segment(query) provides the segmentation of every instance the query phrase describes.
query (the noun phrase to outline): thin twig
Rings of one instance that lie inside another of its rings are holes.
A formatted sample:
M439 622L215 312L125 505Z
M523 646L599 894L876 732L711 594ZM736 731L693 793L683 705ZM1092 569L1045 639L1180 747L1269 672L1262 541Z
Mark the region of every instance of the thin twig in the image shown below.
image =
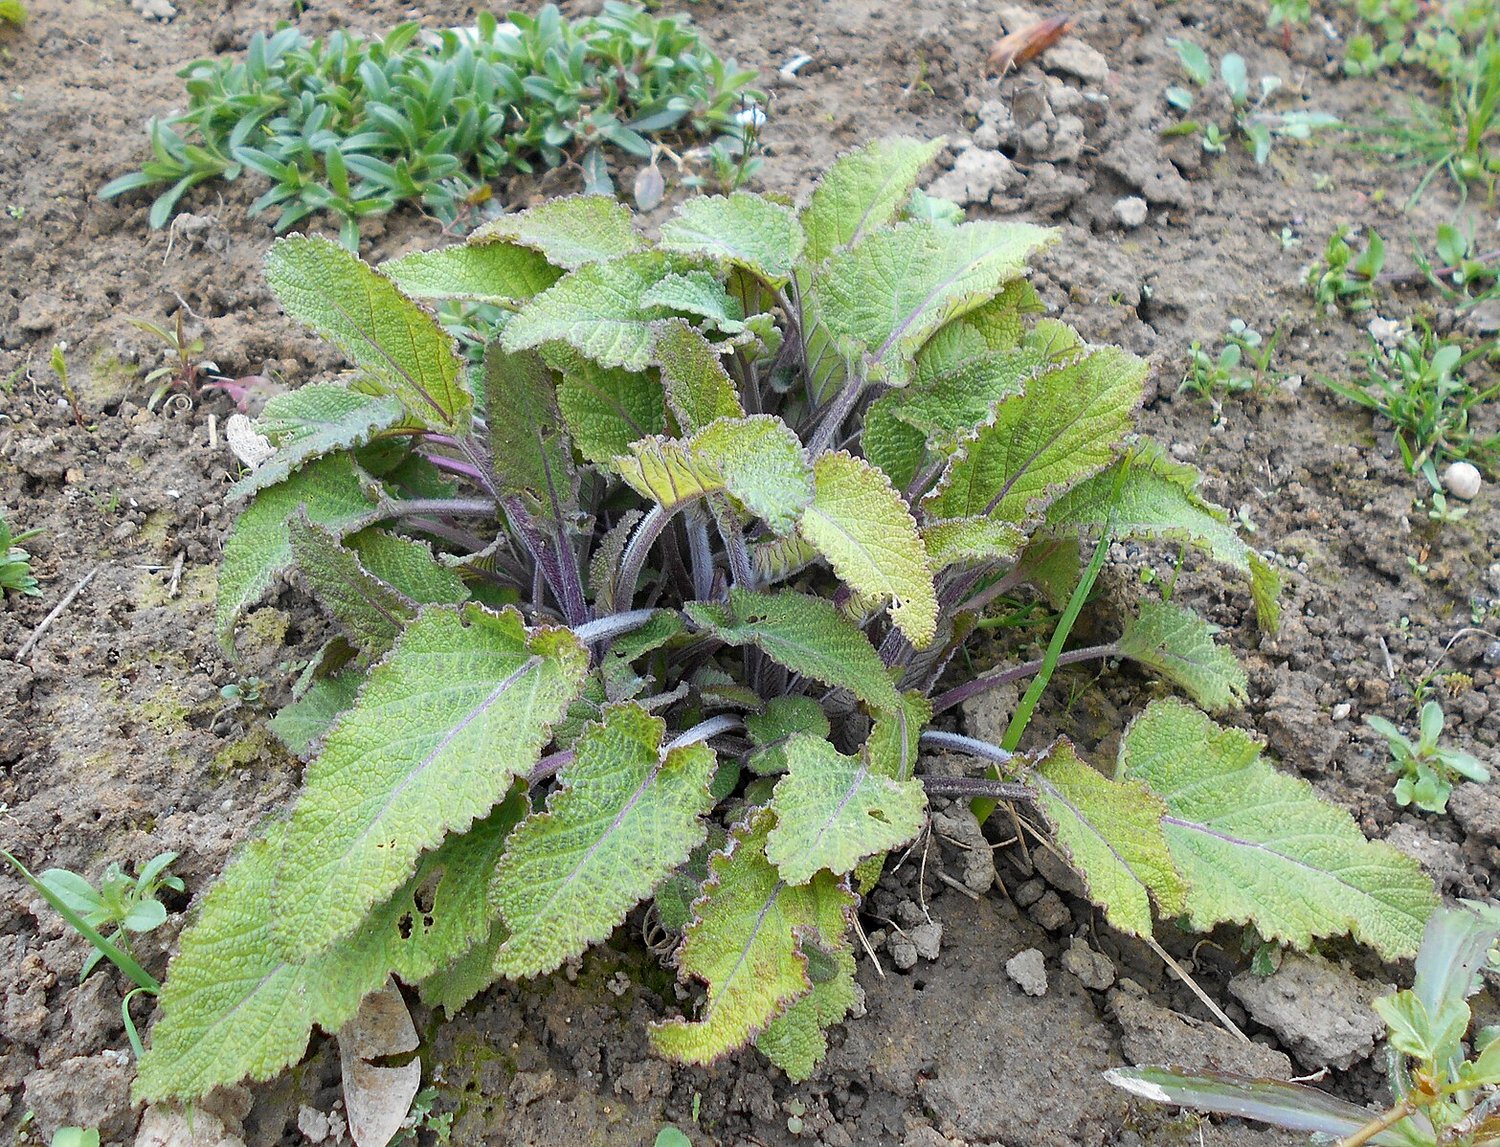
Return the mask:
M937 871L935 876L943 883L958 892L977 902L982 898L976 893L961 882L942 871Z
M185 560L185 550L179 550L174 560L167 588L168 599L177 597L180 587L180 582Z
M33 649L44 632L71 604L104 566L98 564L74 586L43 619L12 659L18 663L24 659Z
M1250 1040L1215 1002L1209 997L1183 967L1150 936L1146 935L1142 939L1207 1008L1228 1032L1235 1036L1242 1042L1248 1044Z

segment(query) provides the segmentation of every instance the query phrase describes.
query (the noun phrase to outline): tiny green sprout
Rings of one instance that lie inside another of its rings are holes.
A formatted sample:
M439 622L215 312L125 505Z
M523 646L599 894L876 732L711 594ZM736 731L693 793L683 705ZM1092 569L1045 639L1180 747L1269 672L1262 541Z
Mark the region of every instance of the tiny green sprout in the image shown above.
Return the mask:
M692 1147L692 1141L686 1134L676 1127L668 1125L661 1128L653 1142L653 1147Z
M101 1141L98 1129L87 1129L79 1127L62 1127L55 1131L50 1142L50 1147L99 1147Z
M1281 228L1279 235L1279 242L1282 250L1288 250L1301 245L1302 240L1289 225Z
M117 861L109 863L96 889L83 877L66 869L54 868L41 872L39 880L92 928L109 931L106 939L125 947L124 933L148 933L167 920L167 908L156 898L163 889L178 892L185 891L182 879L166 871L179 854L169 851L158 854L146 863L135 877L128 875ZM84 979L107 953L97 947L84 964L79 980Z
M1488 781L1491 775L1476 757L1439 744L1444 725L1444 714L1438 701L1427 701L1420 711L1418 740L1415 744L1391 722L1377 715L1366 716L1365 722L1386 740L1392 755L1390 768L1401 775L1394 789L1395 800L1402 807L1414 804L1422 810L1440 814L1444 813L1456 779L1466 779L1480 783Z
M85 421L78 397L70 382L68 367L65 354L69 344L65 341L60 341L51 348L49 355L49 364L61 387L71 408L75 422L80 428L84 428Z
M1445 524L1453 524L1459 521L1467 515L1469 508L1456 504L1450 504L1445 494L1441 490L1432 492L1432 507L1426 512L1429 519Z
M1318 304L1326 309L1342 307L1352 313L1367 311L1373 306L1374 283L1385 262L1385 244L1379 234L1371 229L1363 250L1357 250L1348 242L1353 228L1347 225L1340 225L1330 236L1322 256L1304 271L1304 280L1313 293Z
M40 534L39 528L13 535L4 518L0 515L0 592L8 591L30 596L40 596L41 592L39 585L30 568L31 555L18 544Z
M22 0L0 0L0 24L9 24L15 27L23 27L27 21L28 14Z
M252 676L223 686L219 691L220 697L233 705L251 708L259 708L263 702L263 692L264 684L260 678Z

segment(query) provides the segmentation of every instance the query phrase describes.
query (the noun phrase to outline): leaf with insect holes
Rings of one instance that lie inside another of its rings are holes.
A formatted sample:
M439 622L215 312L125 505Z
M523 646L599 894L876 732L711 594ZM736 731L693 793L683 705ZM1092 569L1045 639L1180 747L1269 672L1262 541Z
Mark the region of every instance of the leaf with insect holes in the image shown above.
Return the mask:
M612 467L636 492L671 510L698 498L724 490L779 534L790 531L813 496L811 471L797 435L778 418L767 414L740 418L719 418L686 440L655 436L632 443L628 454L615 458Z
M666 430L666 408L661 384L643 372L601 367L569 347L554 344L543 350L543 359L560 374L556 399L574 444L590 463L607 467L615 457L626 453L631 443Z
M311 383L270 399L253 427L274 445L275 452L232 486L225 497L231 503L284 480L312 459L338 450L351 449L367 444L373 437L400 424L405 414L402 404L394 395L366 395L334 383Z
M834 255L814 276L807 295L810 320L827 328L843 358L857 364L865 380L901 387L912 381L916 351L945 323L988 300L1009 280L1022 275L1027 257L1052 240L1053 231L1023 223L975 222L955 227L916 222L881 230L849 250Z
M1227 513L1198 495L1201 475L1195 468L1171 461L1157 444L1144 440L1116 465L1083 482L1056 500L1048 509L1047 527L1055 533L1096 534L1108 522L1114 535L1190 542L1207 551L1215 560L1250 574L1252 595L1262 631L1275 632L1279 611L1280 579L1273 569L1241 539L1229 523Z
M1165 602L1142 601L1136 616L1128 620L1117 644L1118 654L1149 667L1183 689L1198 704L1215 713L1242 707L1248 699L1248 676L1231 651L1213 641L1220 629L1190 610Z
M407 878L418 853L437 844L446 831L461 831L499 800L515 776L525 776L583 683L588 654L567 629L540 627L528 631L513 608L497 615L472 604L457 608L428 606L407 626L389 656L375 667L352 712L332 728L320 756L309 768L287 830L285 852L271 896L276 912L276 936L286 955L304 957L356 930L367 911Z
M587 265L570 272L531 302L507 325L501 341L511 353L553 342L564 342L601 366L641 371L651 364L652 322L670 316L665 307L645 305L641 296L666 276L692 269L684 259L655 251L645 251Z
M901 699L878 653L863 632L842 616L831 602L796 592L758 593L732 588L728 604L696 602L687 604L686 611L695 624L709 629L719 639L731 645L755 645L780 665L830 687L847 689L874 710L899 709Z
M403 294L392 281L331 240L294 236L275 241L266 258L266 279L290 316L312 327L339 347L383 392L398 397L410 416L433 430L462 433L467 427L473 403L453 341L433 316Z
M788 282L807 239L793 210L759 195L737 191L729 196L695 197L684 201L661 229L662 249L705 257L742 267L777 289Z
M705 1065L746 1044L812 988L807 950L814 945L825 952L842 944L855 902L844 881L822 871L808 885L787 885L765 857L764 848L773 819L767 810L759 810L733 831L727 851L711 857L709 877L677 954L679 976L704 981L708 991L697 1020L674 1019L651 1025L650 1038L656 1051L680 1062Z
M707 786L717 764L713 750L701 743L671 750L661 745L666 724L632 703L607 710L602 724L590 725L577 742L575 759L558 774L561 786L548 797L546 810L531 815L513 836L493 878L492 899L499 907L509 934L496 955L495 968L512 979L548 973L607 936L623 921L627 913L688 857L707 831L701 819L715 804Z
M1031 776L1039 792L1037 807L1054 829L1057 845L1084 881L1089 898L1102 908L1110 924L1136 937L1152 935L1151 903L1154 898L1166 916L1182 912L1187 889L1170 855L1160 822L1166 810L1161 801L1139 782L1111 781L1080 760L1068 740L1060 739L1047 750Z
M489 442L494 473L502 493L525 493L548 508L549 515L554 499L564 513L576 506L578 486L570 444L558 407L553 375L538 355L530 352L510 355L493 343L486 347L483 371Z
M768 698L762 713L749 713L743 719L753 747L746 760L747 767L761 776L786 772L786 744L795 733L826 739L831 731L830 721L821 705L813 698L795 695Z
M936 490L922 504L930 517L941 519L981 516L1017 523L1030 522L1046 504L1063 491L1107 466L1132 426L1147 371L1145 362L1119 349L1107 346L1032 377L1023 394L997 402L992 419L974 431L951 461Z
M776 814L776 824L767 838L766 856L789 884L804 884L823 868L839 875L849 873L865 857L897 848L914 839L923 827L926 797L919 780L897 780L882 774L872 763L867 749L856 756L845 756L825 739L798 733L789 737L783 749L789 772L777 782L771 806Z
M1168 807L1163 826L1174 861L1189 883L1187 914L1193 928L1205 931L1222 921L1253 925L1263 938L1306 949L1318 938L1350 932L1389 960L1410 955L1418 949L1426 920L1437 902L1431 883L1415 861L1387 844L1367 841L1348 812L1322 800L1307 781L1277 772L1260 757L1260 745L1241 731L1218 726L1208 717L1178 701L1155 701L1129 727L1120 748L1120 777L1145 782Z
M135 1099L150 1102L203 1095L217 1086L270 1078L303 1056L314 1024L334 1031L356 1012L363 997L383 984L394 969L411 983L454 960L487 933L491 911L486 898L489 871L502 850L506 835L526 811L525 799L517 792L466 833L450 838L424 859L414 876L369 915L363 927L349 939L302 957L290 957L278 949L272 891L285 846L285 823L247 845L208 894L179 942L133 1091Z
M232 649L234 623L242 611L259 601L278 576L289 570L293 563L287 522L300 506L305 506L309 520L340 535L367 524L376 517L376 493L345 453L316 459L281 483L262 491L237 519L226 542L219 572L216 621L221 646L227 651Z
M893 221L906 204L922 170L931 163L943 146L944 140L927 141L898 137L874 141L857 151L841 157L823 177L799 219L807 240L801 260L808 266L815 266L837 251L853 245Z
M822 454L813 465L814 495L798 523L799 533L822 553L840 579L856 591L877 601L890 601L893 622L913 645L920 648L931 642L936 631L938 602L925 548L907 505L880 470L846 452L838 451Z
M500 242L481 245L452 245L428 251L417 251L380 264L380 271L389 277L409 298L439 301L451 300L511 307L530 299L548 288L563 275L541 255L524 247Z
M827 951L814 941L803 940L802 951L808 962L808 976L812 986L807 994L794 1002L755 1038L756 1048L797 1083L809 1078L827 1051L826 1029L844 1018L853 1008L859 997L854 978L855 964L853 953L846 946L834 951Z
M654 355L659 365L665 398L684 434L692 434L719 418L743 418L745 414L734 384L721 363L719 353L698 331L680 318L659 323L655 330Z
M549 200L520 212L503 216L483 225L470 236L469 244L480 247L507 241L540 252L551 264L571 271L588 263L616 258L643 250L644 241L636 230L630 209L610 195L580 195Z

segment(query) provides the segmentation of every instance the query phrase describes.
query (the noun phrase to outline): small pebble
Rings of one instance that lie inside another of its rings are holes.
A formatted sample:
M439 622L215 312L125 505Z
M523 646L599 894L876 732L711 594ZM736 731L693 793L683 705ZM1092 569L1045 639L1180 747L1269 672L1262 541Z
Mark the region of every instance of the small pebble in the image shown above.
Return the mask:
M1500 667L1500 641L1496 641L1491 643L1487 646L1483 655L1483 660L1486 666L1493 667Z
M1071 926L1072 918L1067 907L1055 891L1048 890L1029 910L1029 914L1034 922L1047 931L1057 931Z
M1352 705L1348 702L1340 702L1332 709L1331 714L1332 720L1336 722L1342 721L1348 718L1352 710Z
M908 970L916 965L918 958L918 950L911 937L895 932L889 939L887 947L893 963L900 970Z
M911 930L910 938L919 956L929 961L937 960L940 950L943 928L940 922L933 921L921 925Z
M1028 995L1039 997L1045 995L1048 987L1044 958L1039 949L1031 948L1021 952L1006 962L1005 969L1007 976L1014 982Z
M1062 968L1074 975L1086 988L1098 991L1108 990L1115 983L1116 969L1107 956L1090 948L1086 941L1076 936L1061 957Z
M1134 229L1140 227L1146 222L1148 215L1148 204L1144 198L1132 196L1120 199L1113 204L1112 211L1118 222L1127 229Z
M1443 485L1452 495L1466 501L1472 500L1479 492L1481 485L1481 476L1479 470L1472 464L1460 461L1450 464L1445 470L1442 476Z

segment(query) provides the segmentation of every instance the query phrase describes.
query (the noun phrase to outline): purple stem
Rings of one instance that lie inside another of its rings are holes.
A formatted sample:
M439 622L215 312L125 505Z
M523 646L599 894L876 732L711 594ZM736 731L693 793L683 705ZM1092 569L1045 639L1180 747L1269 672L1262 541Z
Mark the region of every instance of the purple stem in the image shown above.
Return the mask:
M484 476L476 465L442 455L425 452L421 452L421 456L436 468L449 473L466 478L482 486L486 485Z
M1001 671L984 674L949 690L933 699L933 711L935 715L953 707L974 696L1005 684L1035 675L1042 669L1045 659L1037 659ZM1118 644L1110 643L1076 649L1063 653L1056 659L1057 666L1117 656Z
M657 503L638 524L627 546L621 562L621 567L614 600L617 605L628 605L633 601L636 586L650 549L663 532L671 520L672 514Z
M942 777L923 774L918 778L928 796L946 796L968 798L985 798L994 800L1035 802L1037 793L1027 785L1016 782L997 781L987 778L953 777Z
M422 515L451 516L476 515L495 515L496 509L495 501L485 498L471 499L407 499L389 502L380 508L383 517L404 517Z

